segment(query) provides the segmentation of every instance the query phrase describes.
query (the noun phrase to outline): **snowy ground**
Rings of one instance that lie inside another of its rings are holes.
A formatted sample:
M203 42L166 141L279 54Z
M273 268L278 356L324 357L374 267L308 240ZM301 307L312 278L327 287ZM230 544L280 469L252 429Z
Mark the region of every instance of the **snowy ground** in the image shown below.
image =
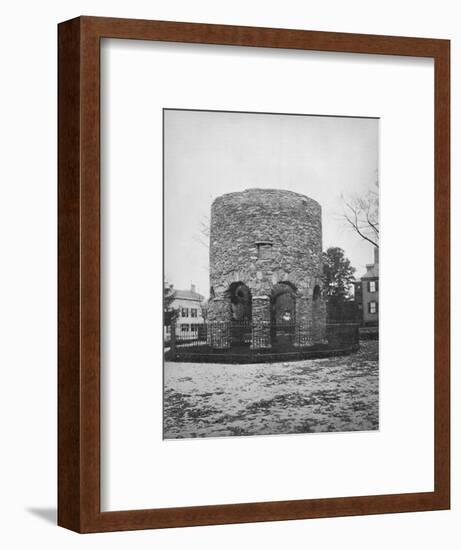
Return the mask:
M168 439L180 438L315 432L374 430L378 429L378 341L362 341L360 351L349 356L284 363L241 365L182 363L165 362L164 437Z

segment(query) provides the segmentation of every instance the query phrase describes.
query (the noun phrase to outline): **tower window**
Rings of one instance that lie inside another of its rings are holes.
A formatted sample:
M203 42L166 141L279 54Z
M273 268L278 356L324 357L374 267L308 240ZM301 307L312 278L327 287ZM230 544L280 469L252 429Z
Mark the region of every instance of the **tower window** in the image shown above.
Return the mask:
M314 287L313 296L313 300L316 301L320 298L321 292L319 284Z
M272 257L272 243L270 242L258 242L256 243L258 254L258 259L261 260L268 259Z

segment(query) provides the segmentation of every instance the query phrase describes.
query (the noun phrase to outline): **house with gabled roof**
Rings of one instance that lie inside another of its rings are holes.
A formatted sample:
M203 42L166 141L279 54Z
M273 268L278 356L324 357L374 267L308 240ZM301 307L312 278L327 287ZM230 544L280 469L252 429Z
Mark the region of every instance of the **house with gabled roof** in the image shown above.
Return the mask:
M173 289L174 299L170 307L178 312L176 319L176 336L181 339L193 339L198 336L199 326L204 324L203 310L204 296L197 292L195 285L193 283L189 290ZM170 326L165 326L165 338L169 339L171 328Z
M359 320L364 326L377 326L379 323L379 248L374 246L374 264L366 264L366 271L360 279L354 283L354 290L355 298Z

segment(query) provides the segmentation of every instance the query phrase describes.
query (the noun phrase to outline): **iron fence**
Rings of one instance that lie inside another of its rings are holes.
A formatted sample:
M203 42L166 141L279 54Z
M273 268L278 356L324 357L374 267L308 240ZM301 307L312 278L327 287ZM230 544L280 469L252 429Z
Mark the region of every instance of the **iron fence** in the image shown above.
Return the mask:
M262 322L233 322L209 322L195 325L194 330L186 332L172 326L169 334L165 333L165 343L173 348L181 349L207 347L214 349L223 349L248 347L254 349L279 349L302 348L325 344L336 347L356 345L359 341L359 325L355 323L329 323L325 325L317 324L311 322L303 323L286 322L282 323Z

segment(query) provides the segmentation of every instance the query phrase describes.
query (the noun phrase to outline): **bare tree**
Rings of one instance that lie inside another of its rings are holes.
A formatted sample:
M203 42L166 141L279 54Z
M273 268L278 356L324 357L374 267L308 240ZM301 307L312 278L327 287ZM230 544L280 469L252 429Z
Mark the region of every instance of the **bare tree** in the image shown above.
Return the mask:
M362 196L353 196L348 198L342 197L344 202L345 208L343 216L349 225L361 238L369 242L374 246L379 248L379 185L377 179L373 189L368 190L366 194Z
M203 246L208 250L209 249L210 229L210 219L208 216L204 216L200 223L199 229L197 233L192 237L195 241Z

